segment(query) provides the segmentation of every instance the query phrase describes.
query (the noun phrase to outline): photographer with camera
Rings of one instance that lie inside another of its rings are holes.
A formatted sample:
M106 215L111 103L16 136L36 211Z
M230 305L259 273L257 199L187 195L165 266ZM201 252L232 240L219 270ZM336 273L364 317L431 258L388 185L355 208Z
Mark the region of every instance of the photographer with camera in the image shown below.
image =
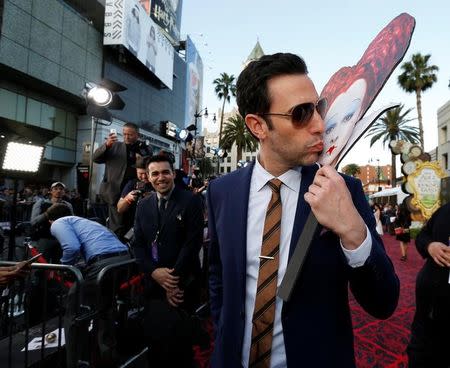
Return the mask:
M148 180L146 166L147 158L142 157L138 157L135 164L136 172L136 178L129 180L122 191L121 197L117 204L117 212L120 214L128 214L124 216L123 225L126 232L133 227L137 203L142 198L147 196L153 189L153 188Z
M144 142L138 140L139 136L139 128L134 123L126 123L123 127L123 142L119 142L117 136L116 132L112 129L104 144L99 147L93 154L93 161L99 164L105 164L105 171L99 192L101 199L108 204L108 212L109 218L108 227L120 237L121 239L127 230L124 226L122 215L117 210L117 204L123 189L128 181L136 177L135 169L136 159L138 157L146 156L150 154L150 147Z

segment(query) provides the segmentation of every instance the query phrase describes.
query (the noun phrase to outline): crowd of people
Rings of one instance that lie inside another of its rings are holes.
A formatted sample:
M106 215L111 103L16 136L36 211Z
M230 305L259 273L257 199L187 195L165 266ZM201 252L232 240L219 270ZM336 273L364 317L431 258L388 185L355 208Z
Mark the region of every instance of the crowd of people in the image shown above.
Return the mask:
M315 163L323 149L324 122L323 107L303 59L293 54L280 53L264 56L248 65L237 80L237 105L250 133L258 139L260 147L257 159L245 167L210 182L203 180L197 170L189 181L181 171L175 170L173 157L165 151L151 156L139 140L139 128L129 122L123 126L123 143L113 131L93 154L94 162L105 166L105 174L99 189L100 197L108 206L108 227L78 216L73 202L64 196L66 189L63 182L54 182L49 189L49 197L34 200L31 218L36 237L36 246L52 262L73 265L82 269L86 282L82 295L84 304L95 305L90 283L107 264L134 258L142 275L145 303L140 332L150 347L149 360L153 366L194 367L192 344L197 342L193 326L181 328L202 302L202 289L206 289L199 255L207 237L209 307L214 330L214 351L211 358L211 367L355 367L352 326L348 298L348 286L364 310L376 318L383 319L390 317L397 306L400 286L394 267L384 248L381 236L385 232L395 234L400 243L401 260L407 261L410 219L405 206L377 205L370 208L359 181L339 173L331 166L320 166ZM408 351L413 367L426 367L432 354L437 367L449 366L449 359L444 346L449 330L447 313L436 305L436 296L418 295L418 306ZM449 226L442 230L442 224L448 221L448 208L436 214L422 232L416 245L427 261L423 277L429 281L438 272L442 282L450 264L450 254L447 249ZM288 302L278 298L277 293L298 238L307 225L310 213L314 214L319 224L298 283ZM72 336L73 315L69 307L65 317L67 356L76 355L81 346ZM7 284L12 278L26 275L21 268L0 270L0 283ZM109 339L104 354L110 367L114 362L114 339ZM439 288L442 304L449 305L448 283ZM431 335L437 339L442 345L427 343ZM110 331L111 321L106 318L103 329ZM443 329L437 327L437 321L446 325Z
M411 213L405 203L402 203L393 205L389 203L384 204L382 203L373 203L372 208L376 222L376 230L379 235L383 235L385 232L395 236L399 242L400 252L400 261L407 261L408 246L411 240L410 231L409 231L411 224Z

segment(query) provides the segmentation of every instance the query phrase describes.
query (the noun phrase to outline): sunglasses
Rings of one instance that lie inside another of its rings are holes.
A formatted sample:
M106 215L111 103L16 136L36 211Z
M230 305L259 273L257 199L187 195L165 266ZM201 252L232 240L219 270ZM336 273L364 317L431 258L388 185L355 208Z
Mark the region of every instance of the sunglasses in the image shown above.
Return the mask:
M294 106L291 113L263 113L257 115L264 116L274 116L291 117L291 120L294 125L303 125L308 123L311 119L316 109L322 119L324 119L327 107L327 100L324 98L320 98L316 103L310 102L299 104Z

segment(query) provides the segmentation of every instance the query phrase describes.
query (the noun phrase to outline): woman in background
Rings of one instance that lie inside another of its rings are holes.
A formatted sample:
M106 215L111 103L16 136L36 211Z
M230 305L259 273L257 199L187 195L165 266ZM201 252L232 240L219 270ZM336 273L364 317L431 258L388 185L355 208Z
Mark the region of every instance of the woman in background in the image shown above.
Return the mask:
M409 228L411 224L411 218L410 213L405 204L403 203L398 207L398 211L396 215L395 230L396 238L400 243L401 256L400 261L407 261L407 247L410 242L410 237Z
M381 212L381 207L379 204L375 203L373 207L374 215L376 222L376 230L377 232L380 236L383 235L383 226L381 220L381 216L382 210Z

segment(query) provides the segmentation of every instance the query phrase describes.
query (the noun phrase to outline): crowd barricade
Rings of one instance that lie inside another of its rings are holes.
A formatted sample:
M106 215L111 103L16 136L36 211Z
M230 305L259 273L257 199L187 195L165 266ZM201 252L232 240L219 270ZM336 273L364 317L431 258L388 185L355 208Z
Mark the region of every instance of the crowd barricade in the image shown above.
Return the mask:
M29 274L26 278L17 280L1 290L3 294L0 298L0 358L1 366L5 368L28 367L65 367L65 361L63 320L66 298L69 287L73 289L77 305L76 311L79 316L83 313L79 302L80 298L80 287L83 282L83 277L80 271L75 266L33 263ZM17 262L0 261L0 267L13 265Z
M97 301L97 310L94 319L93 327L94 335L98 335L99 329L107 330L104 323L101 324L102 318L112 317L115 322L115 331L118 360L121 368L143 366L147 366L147 354L148 348L141 337L141 325L144 309L143 276L139 274L137 264L135 259L130 259L105 266L98 274L96 279ZM91 356L96 355L91 352Z
M16 205L16 218L18 223L26 221L30 221L31 217L32 208L34 203L30 202L18 202ZM0 222L9 222L11 217L11 209L12 203L4 200L0 200Z

